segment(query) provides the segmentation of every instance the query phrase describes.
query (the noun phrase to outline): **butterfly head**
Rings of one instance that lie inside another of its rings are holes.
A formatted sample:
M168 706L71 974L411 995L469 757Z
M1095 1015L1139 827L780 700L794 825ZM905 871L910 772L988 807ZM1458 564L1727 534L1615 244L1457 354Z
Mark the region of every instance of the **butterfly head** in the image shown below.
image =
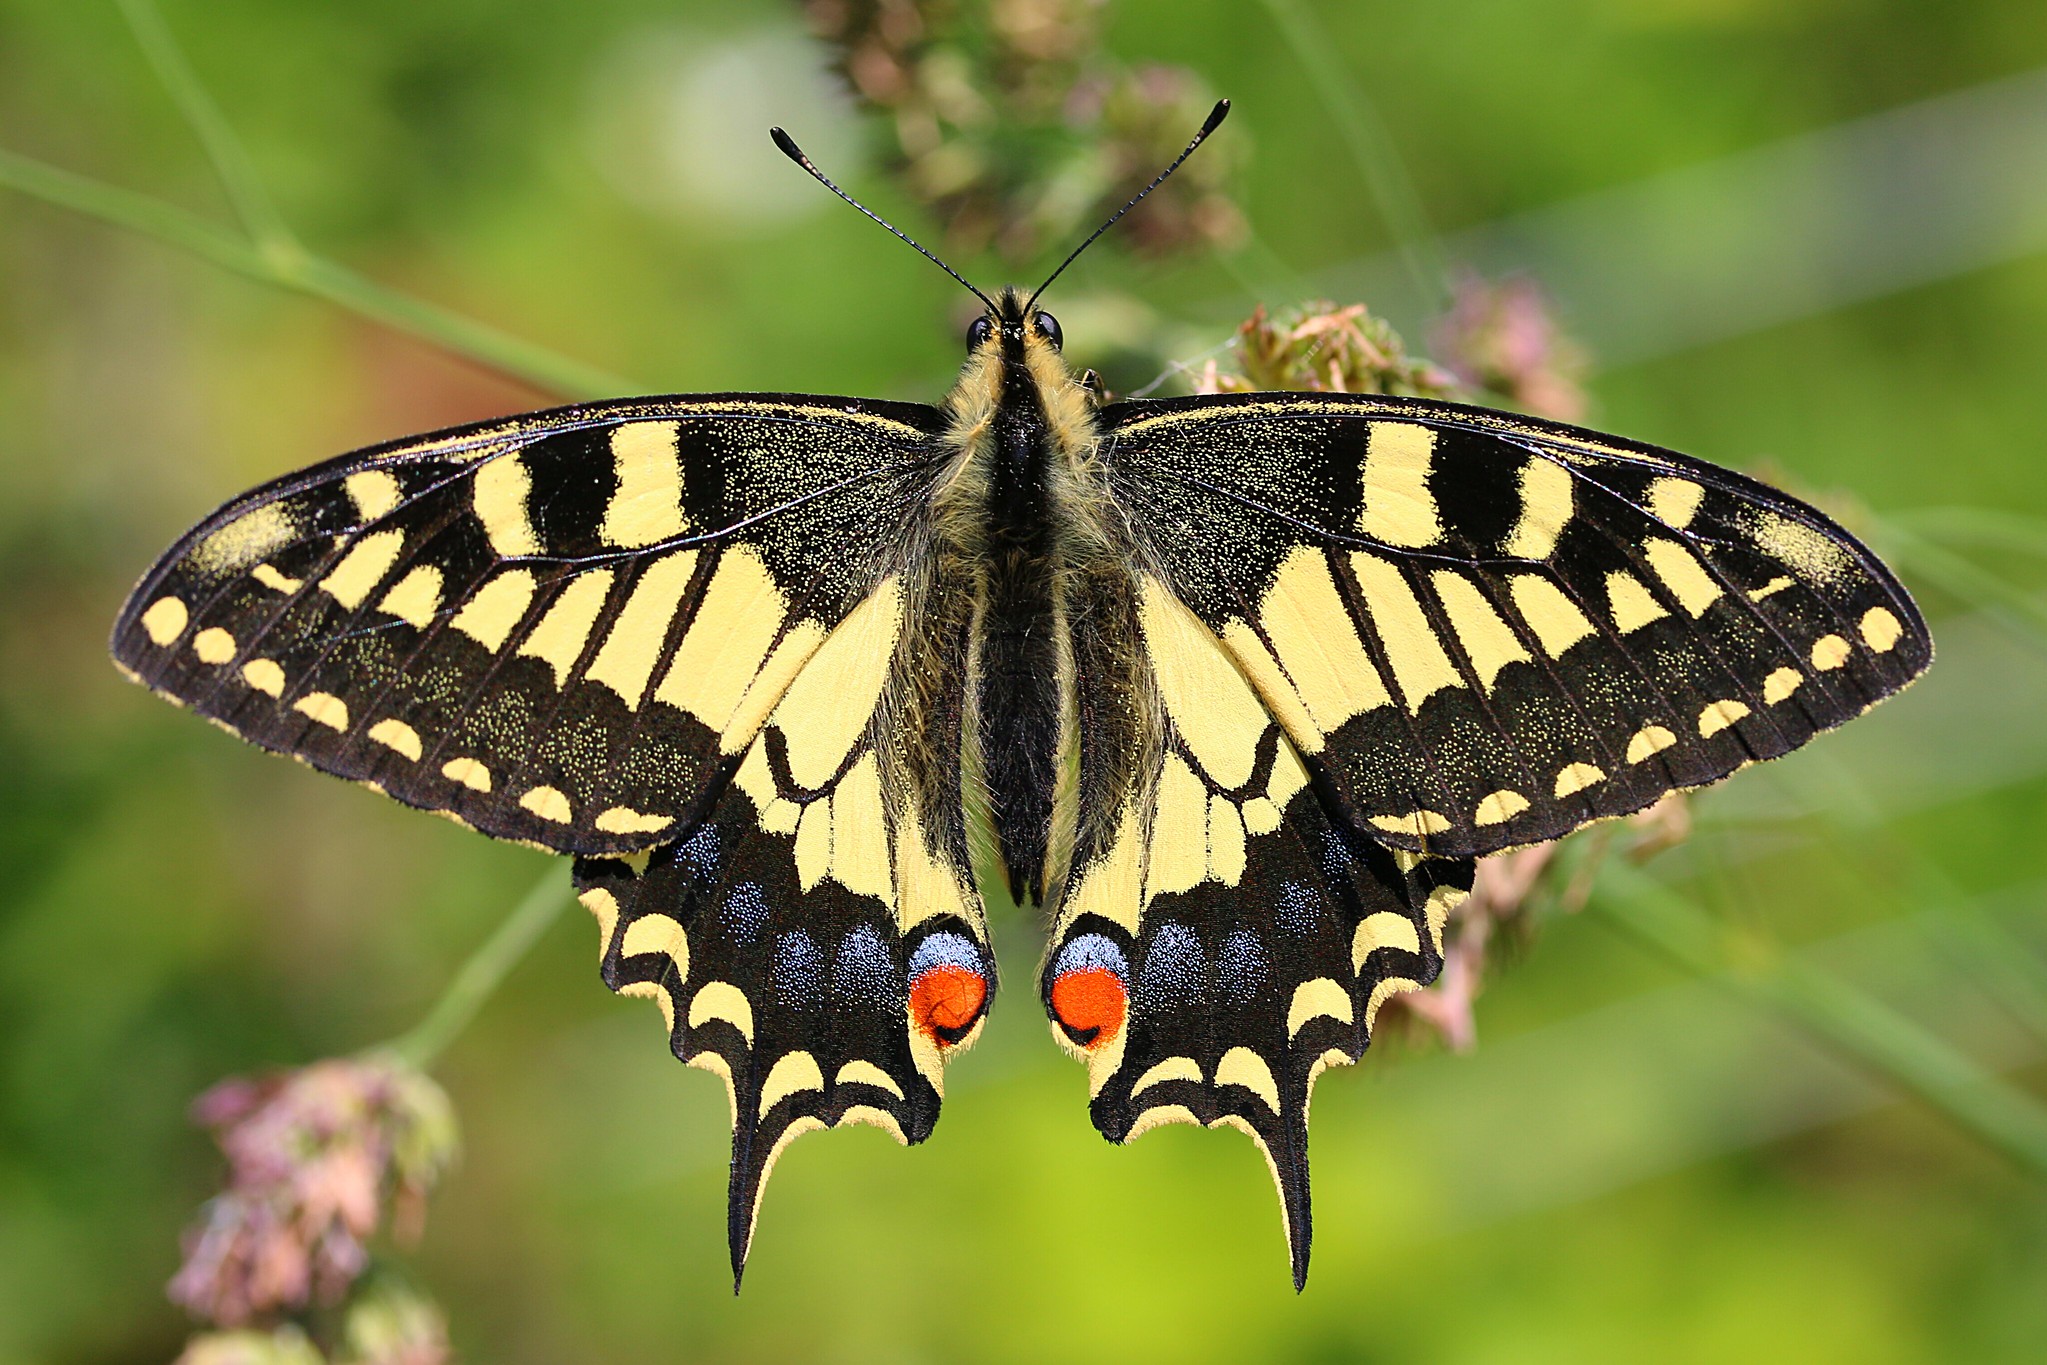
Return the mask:
M966 337L967 350L970 357L982 354L993 348L997 354L1020 356L1028 347L1048 345L1055 352L1063 348L1063 332L1056 318L1048 312L1034 308L1022 291L1012 286L1000 291L990 310L975 317L968 327Z

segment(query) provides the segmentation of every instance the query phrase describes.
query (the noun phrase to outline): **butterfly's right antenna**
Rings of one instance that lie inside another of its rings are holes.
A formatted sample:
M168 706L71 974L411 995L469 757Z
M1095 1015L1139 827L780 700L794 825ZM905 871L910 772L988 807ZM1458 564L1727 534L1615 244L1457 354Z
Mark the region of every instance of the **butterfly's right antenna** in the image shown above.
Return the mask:
M1230 100L1224 99L1218 101L1200 129L1180 155L1163 171L1112 216L1074 250L1031 295L1024 308L1026 315L1038 298L1080 254L1183 164L1193 153L1222 123L1230 111Z
M775 145L787 156L837 196L874 221L938 266L983 302L991 314L999 313L995 303L945 262L906 234L865 206L821 172L786 132L781 127L772 127L770 133Z

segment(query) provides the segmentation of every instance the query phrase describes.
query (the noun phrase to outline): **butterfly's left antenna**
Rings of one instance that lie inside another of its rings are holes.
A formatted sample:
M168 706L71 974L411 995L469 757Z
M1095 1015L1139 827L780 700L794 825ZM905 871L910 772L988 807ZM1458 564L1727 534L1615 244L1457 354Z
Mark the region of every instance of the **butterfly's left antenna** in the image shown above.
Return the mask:
M787 156L832 192L910 246L938 266L983 302L992 314L1000 313L994 302L945 262L885 219L870 210L820 171L787 133L781 127L772 127L770 133L775 145Z
M1218 101L1200 129L1178 157L1073 251L1031 295L1024 308L1027 315L1038 297L1096 240L1178 169L1221 124L1230 112L1230 100L1223 99Z

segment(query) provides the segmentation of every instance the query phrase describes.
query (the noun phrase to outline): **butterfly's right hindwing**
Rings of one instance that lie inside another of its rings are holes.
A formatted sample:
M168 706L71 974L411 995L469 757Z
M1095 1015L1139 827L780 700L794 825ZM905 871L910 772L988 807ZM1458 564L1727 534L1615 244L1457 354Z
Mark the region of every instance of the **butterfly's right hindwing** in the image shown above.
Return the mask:
M580 855L644 849L684 830L812 652L875 583L877 559L926 485L938 414L915 405L785 396L726 395L588 405L462 429L347 456L238 498L186 536L145 576L116 623L115 659L145 684L255 742L500 836Z

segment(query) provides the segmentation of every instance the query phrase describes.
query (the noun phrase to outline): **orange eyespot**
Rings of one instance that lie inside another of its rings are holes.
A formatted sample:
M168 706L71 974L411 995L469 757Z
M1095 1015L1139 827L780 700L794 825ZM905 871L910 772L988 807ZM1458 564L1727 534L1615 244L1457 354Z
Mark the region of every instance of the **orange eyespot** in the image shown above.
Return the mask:
M978 1017L987 996L987 982L981 974L963 966L943 963L921 971L910 987L909 1005L912 1020L926 1035L943 1044L954 1043Z
M1091 966L1065 972L1055 978L1050 991L1051 1006L1058 1020L1083 1047L1093 1047L1113 1037L1124 1023L1128 1006L1127 992L1122 977L1108 968Z

